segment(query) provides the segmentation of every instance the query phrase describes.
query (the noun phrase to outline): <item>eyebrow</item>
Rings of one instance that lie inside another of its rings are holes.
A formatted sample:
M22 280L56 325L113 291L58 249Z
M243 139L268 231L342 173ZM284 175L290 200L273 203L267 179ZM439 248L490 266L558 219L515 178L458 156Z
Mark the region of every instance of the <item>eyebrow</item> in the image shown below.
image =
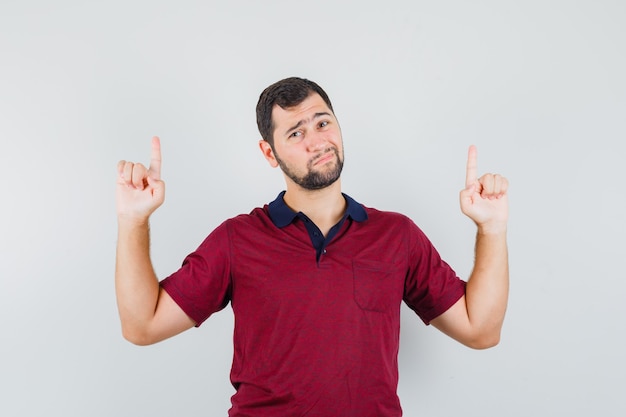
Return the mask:
M318 112L314 114L312 118L308 119L304 119L300 120L297 124L290 128L285 131L285 135L287 135L294 130L295 130L305 123L311 121L309 120L314 120L323 116L330 116L332 115L328 112Z

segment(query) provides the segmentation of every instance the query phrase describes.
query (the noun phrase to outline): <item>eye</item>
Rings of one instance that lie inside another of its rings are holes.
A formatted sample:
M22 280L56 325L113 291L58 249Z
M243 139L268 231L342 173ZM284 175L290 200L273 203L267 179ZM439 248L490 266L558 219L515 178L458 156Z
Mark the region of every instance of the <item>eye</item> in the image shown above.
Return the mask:
M291 133L289 137L299 137L303 134L302 133L301 131L293 131L295 132Z
M330 123L327 121L322 121L319 123L319 127L321 128L325 127Z

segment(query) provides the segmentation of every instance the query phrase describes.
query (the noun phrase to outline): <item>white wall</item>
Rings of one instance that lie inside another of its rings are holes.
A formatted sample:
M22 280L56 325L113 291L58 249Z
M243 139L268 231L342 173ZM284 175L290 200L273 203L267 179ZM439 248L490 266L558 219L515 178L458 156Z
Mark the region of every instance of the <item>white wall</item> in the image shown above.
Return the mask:
M318 81L330 94L343 129L346 152L344 191L367 205L409 214L425 231L462 277L471 269L474 227L458 210L457 194L463 184L466 147L473 142L479 146L479 169L504 173L511 181L510 253L512 290L501 346L483 352L468 350L423 324L407 309L403 310L400 393L406 416L625 415L626 407L620 398L626 385L624 352L626 200L624 190L626 119L626 4L622 1L325 1L197 1L21 2L4 0L0 5L0 362L0 415L124 416L225 415L233 391L227 379L231 360L232 314L228 308L200 327L156 346L140 348L125 342L120 335L113 286L116 222L114 204L115 165L119 159L148 160L151 135L162 136L167 199L152 221L154 266L161 278L176 269L182 260L222 220L272 200L283 186L281 173L268 167L258 150L254 108L261 89L283 77L297 75Z

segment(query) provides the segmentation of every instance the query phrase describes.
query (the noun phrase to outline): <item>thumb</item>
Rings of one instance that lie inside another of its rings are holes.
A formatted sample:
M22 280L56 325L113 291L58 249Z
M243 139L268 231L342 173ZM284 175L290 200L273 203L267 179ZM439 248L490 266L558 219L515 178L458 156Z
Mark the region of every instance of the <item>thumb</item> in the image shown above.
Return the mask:
M147 177L147 182L150 188L152 188L152 194L154 198L160 201L164 200L165 185L164 181L157 179L153 178L150 174Z
M476 182L474 182L469 184L468 184L464 190L462 190L470 195L477 191L477 186Z

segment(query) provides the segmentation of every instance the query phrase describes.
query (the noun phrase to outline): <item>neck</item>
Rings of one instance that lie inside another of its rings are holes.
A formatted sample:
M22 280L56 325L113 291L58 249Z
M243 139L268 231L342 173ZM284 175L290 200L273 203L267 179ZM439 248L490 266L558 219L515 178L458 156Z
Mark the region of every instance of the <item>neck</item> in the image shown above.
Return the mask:
M341 219L345 212L346 208L346 203L345 199L341 193L341 185L339 179L336 182L329 186L319 190L305 190L295 184L287 184L287 190L284 196L284 201L292 210L306 214L318 227L324 235Z

